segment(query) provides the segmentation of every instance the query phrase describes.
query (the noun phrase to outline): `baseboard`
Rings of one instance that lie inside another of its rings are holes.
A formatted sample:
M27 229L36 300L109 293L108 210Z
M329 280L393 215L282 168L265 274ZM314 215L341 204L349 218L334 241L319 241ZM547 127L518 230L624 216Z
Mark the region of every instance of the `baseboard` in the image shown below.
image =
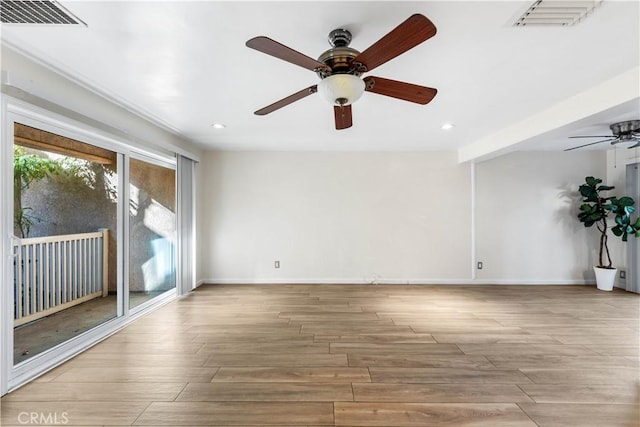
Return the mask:
M336 278L209 278L200 280L197 285L208 284L321 284L370 284L374 285L378 284L401 285L595 285L595 281L581 280L535 280L515 279L511 280L501 279L496 280L484 279L382 279L371 281L362 279L348 278L334 279Z

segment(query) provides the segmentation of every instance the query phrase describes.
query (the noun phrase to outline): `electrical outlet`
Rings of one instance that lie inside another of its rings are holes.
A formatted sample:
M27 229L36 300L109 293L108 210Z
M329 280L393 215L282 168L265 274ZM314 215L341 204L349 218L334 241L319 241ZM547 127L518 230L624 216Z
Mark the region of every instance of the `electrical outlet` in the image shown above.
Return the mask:
M280 268L280 261L275 261L274 266L276 269Z
M483 268L483 262L479 261L478 263L477 261L477 268L478 270L482 270Z
M620 280L621 279L626 279L626 272L625 270L621 270L619 273Z

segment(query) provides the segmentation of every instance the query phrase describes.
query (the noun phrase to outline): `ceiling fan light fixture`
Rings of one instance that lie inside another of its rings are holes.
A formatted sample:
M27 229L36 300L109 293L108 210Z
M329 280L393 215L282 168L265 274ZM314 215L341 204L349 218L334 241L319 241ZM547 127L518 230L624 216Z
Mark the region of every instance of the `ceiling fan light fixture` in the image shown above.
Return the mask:
M324 99L333 105L347 106L353 103L361 97L365 90L365 82L358 77L350 74L335 74L322 79L318 85L318 91Z

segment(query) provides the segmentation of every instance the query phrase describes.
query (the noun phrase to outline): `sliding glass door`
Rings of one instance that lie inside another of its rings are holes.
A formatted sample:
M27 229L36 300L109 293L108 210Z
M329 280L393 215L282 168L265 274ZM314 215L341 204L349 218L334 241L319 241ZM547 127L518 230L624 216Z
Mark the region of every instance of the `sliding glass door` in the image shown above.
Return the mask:
M169 153L132 147L105 132L17 101L3 103L4 127L0 128L4 142L0 148L0 194L4 204L0 214L4 238L0 240L2 251L2 277L0 291L0 395L30 380L107 336L157 304L176 295L178 289L186 293L193 287L193 160L182 157L181 179L177 178L178 157ZM178 181L184 194L179 198L177 193Z

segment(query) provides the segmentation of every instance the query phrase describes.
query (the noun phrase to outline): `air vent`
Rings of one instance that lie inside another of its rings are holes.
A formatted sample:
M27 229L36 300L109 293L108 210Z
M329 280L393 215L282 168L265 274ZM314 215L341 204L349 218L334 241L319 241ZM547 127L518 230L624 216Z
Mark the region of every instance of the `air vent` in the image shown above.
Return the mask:
M70 25L87 25L83 21L77 18L56 1L18 1L2 0L0 3L0 15L2 24L37 24Z
M516 22L513 26L569 26L574 25L580 22L602 3L602 0L569 1L565 0L537 0L533 4Z

